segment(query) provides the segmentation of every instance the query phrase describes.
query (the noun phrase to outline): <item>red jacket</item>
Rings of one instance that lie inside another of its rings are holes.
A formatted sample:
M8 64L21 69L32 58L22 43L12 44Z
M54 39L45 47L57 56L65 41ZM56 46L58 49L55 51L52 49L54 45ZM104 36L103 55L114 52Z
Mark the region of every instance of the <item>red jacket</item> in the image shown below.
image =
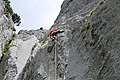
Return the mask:
M54 29L52 31L51 29L50 35L50 39L52 35L52 32L56 31L58 31Z

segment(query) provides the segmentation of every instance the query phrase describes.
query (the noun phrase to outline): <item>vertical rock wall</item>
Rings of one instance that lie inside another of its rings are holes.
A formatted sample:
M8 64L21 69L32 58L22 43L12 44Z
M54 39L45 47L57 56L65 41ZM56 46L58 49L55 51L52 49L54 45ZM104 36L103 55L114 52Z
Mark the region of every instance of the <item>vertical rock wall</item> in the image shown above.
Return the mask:
M62 5L60 13L57 18L54 24L51 28L50 30L53 29L64 30L64 33L59 34L57 37L57 47L56 45L57 53L57 76L58 80L118 80L120 79L119 75L120 69L119 71L120 57L120 48L119 50L120 44L120 26L119 28L120 22L120 1L118 0L65 0ZM8 61L8 65L9 65L6 72L8 72L6 79L11 80L54 80L54 75L55 77L54 70L54 42L52 42L49 38L49 31L45 30L35 30L27 31L21 30L17 36L16 34L15 40L10 44L15 44L16 46L10 48L9 53L10 57Z
M7 71L8 71L8 74L6 79L11 80L21 80L25 78L22 76L26 76L25 72L26 68L26 67L30 69L27 69L27 70L31 69L34 70L33 67L33 65L36 65L35 67L37 67L37 65L36 62L34 62L28 66L26 65L28 65L30 61L31 61L35 58L36 60L40 60L34 56L39 55L38 51L41 47L42 46L46 44L47 44L47 42L43 40L46 38L43 38L47 32L47 30L43 30L37 29L39 30L32 30L28 31L26 30L22 30L18 33L19 34L15 36L15 40L10 43L16 46L14 46L9 49L9 53L8 53L10 56L9 60L8 58L8 63L9 67ZM42 68L45 68L41 66L40 70L38 71L45 70ZM29 74L36 75L36 73L35 73L31 73ZM32 76L33 80L35 79ZM29 66L31 65L32 67ZM32 78L27 78L30 79Z
M58 34L57 43L57 76L58 80L119 80L119 66L120 62L119 60L119 56L120 48L119 50L120 42L119 35L120 29L119 24L120 26L120 16L119 18L120 12L120 1L118 0L65 0L62 5L60 13L54 24L51 28L60 29L64 30L65 32L59 35ZM33 60L30 61L26 66L24 70L23 69L24 75L22 76L23 80L33 80L31 79L38 80L54 80L54 43L52 42L48 39L48 45L45 45L44 48L40 48L37 52L37 53Z
M13 23L10 15L7 17L5 13L5 5L4 5L2 0L0 0L0 56L2 56L1 52L2 54L2 50L6 44L8 44L13 34L12 27L13 29L14 25Z
M63 79L68 80L119 80L120 78L118 75L119 75L119 56L120 48L119 50L120 43L119 36L120 26L119 28L120 22L120 16L119 18L120 12L120 1L118 0L106 0L102 2L92 0L92 2L88 2L86 6L82 7L83 10L80 10L74 13L73 12L73 16L67 19L66 15L64 14L64 16L60 16L57 21L58 21L58 24L55 25L57 29L65 29L65 36L58 39L60 40L58 41L60 44L58 47L58 64L61 63L58 66L59 76L63 80ZM69 3L68 8L67 6L68 11L68 15L71 9L70 6L72 6L72 4L76 2L78 5L79 1L81 1L80 4L82 3L82 0L76 1L78 0L73 0L72 2L68 1ZM65 40L64 37L67 38L69 39L67 40ZM88 0L84 0L83 2L86 1ZM94 12L91 14L89 13ZM59 28L57 27L60 26ZM63 23L62 21L63 19Z
M3 0L0 0L0 80L3 80L6 73L6 71L8 67L8 61L7 63L9 56L7 55L3 57L2 51L4 50L5 46L9 44L10 41L12 36L13 36L14 33L12 29L14 28L14 25L10 15L8 14L6 17L5 9L5 5L3 4Z

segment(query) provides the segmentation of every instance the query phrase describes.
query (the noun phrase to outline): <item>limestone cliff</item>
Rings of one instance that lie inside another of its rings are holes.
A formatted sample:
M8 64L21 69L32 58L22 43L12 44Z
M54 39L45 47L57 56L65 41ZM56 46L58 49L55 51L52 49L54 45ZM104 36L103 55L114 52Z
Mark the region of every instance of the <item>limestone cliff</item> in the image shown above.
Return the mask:
M12 27L13 29L14 25L13 23L10 15L6 16L5 9L5 5L4 5L2 0L0 0L0 58L2 56L1 52L2 54L2 50L6 44L8 44L13 34L13 32Z
M65 0L62 5L60 13L57 18L55 22L48 32L48 30L29 30L31 31L22 30L17 34L15 36L15 40L9 43L17 46L10 47L10 48L7 54L9 55L7 69L6 67L6 71L2 71L2 75L0 75L0 78L6 80L54 80L54 42L51 41L49 37L49 33L51 29L65 30L64 31L64 33L59 34L57 37L57 76L58 80L120 80L120 75L119 77L120 69L119 71L120 63L120 48L119 50L120 44L120 11L120 0Z
M11 41L12 36L14 35L14 30L13 32L14 26L13 22L9 13L6 13L5 4L4 6L3 0L0 0L0 80L4 80L3 79L5 75L5 71L7 70L8 64L7 59L8 61L9 56L3 56L7 53L4 53L8 50L5 50L6 46L8 46Z

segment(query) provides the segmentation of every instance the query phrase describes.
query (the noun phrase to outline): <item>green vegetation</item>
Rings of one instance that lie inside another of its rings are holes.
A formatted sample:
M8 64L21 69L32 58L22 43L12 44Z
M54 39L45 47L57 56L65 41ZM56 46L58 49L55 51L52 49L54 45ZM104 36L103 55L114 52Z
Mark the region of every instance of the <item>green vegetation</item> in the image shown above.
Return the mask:
M88 17L90 17L100 4L101 4L106 0L100 0L98 4L97 3L97 7L93 7L95 8L91 11L90 12L90 16ZM89 20L90 18L86 19L85 22L85 29L89 29Z
M88 29L90 27L87 25L85 25L85 29Z
M41 47L44 43L43 41L41 44Z
M104 0L100 0L98 4L96 5L98 6L104 2Z
M7 9L7 13L8 11L12 16L13 12L13 11L11 7L10 6L10 1L6 0L3 0L5 4L5 8Z
M12 37L9 42L8 45L5 46L2 52L2 54L6 55L6 53L9 49L9 48L14 46L17 47L16 45L10 44L12 40L13 42L14 38L15 37Z
M92 14L100 4L101 4L106 0L100 0L98 4L97 3L97 7L95 7L91 12L90 10L90 15L92 15Z
M12 19L15 25L16 23L16 26L19 26L21 22L20 20L21 20L20 16L17 15L17 13L13 13L12 18Z
M87 18L85 21L86 22L88 22Z
M12 17L12 21L13 19L14 24L16 24L16 26L19 26L21 22L20 20L21 20L20 16L19 15L18 16L16 12L15 14L10 6L10 1L8 0L3 0L3 1L5 5L6 11L8 14L9 12ZM6 16L8 16L7 14Z
M12 44L11 45L5 46L5 47L2 52L2 54L6 55L6 53L10 48L11 47L15 46L16 48L17 46Z
M87 19L85 19L85 29L87 29L88 31L89 27L89 18Z
M12 31L16 31L15 27L12 27L11 29Z
M90 10L90 15L92 15L94 11L94 9L95 11L97 7L95 7L91 12Z
M46 42L42 41L40 46L39 47L43 46L45 43Z
M14 40L14 37L12 37L11 40Z

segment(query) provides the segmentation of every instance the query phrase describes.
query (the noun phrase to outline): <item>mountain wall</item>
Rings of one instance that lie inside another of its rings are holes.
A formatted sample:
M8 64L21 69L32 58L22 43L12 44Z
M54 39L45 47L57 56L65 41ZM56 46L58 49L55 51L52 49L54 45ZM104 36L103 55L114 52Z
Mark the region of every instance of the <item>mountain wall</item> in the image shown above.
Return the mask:
M7 16L7 13L5 13L5 5L4 5L2 0L0 0L0 53L2 53L2 50L6 44L8 44L13 34L13 30L11 29L15 26L14 25L13 23L10 15ZM2 55L3 54L0 54L0 58ZM1 49L1 47L2 47L2 48Z
M119 74L120 72L120 48L119 50L120 44L120 10L120 0L65 0L61 6L61 10L58 16L50 30L46 30L45 29L41 30L40 29L27 31L28 30L22 30L17 34L16 34L14 38L16 38L9 44L14 45L9 50L3 59L6 59L7 66L6 71L2 71L2 75L0 75L0 79L9 80L54 80L55 75L54 72L54 55L55 45L53 41L49 39L49 33L51 29L64 30L64 33L57 35L57 43L56 47L57 57L57 80L120 80ZM0 68L5 67L0 64ZM5 57L9 57L7 60ZM5 64L3 61L1 63Z
M8 64L8 60L9 56L3 56L6 55L7 49L6 51L6 47L10 44L11 40L11 39L14 35L15 32L13 31L14 27L14 24L9 13L7 13L5 6L3 2L3 0L0 0L0 80L4 80L3 79L5 75L6 69L7 71Z

